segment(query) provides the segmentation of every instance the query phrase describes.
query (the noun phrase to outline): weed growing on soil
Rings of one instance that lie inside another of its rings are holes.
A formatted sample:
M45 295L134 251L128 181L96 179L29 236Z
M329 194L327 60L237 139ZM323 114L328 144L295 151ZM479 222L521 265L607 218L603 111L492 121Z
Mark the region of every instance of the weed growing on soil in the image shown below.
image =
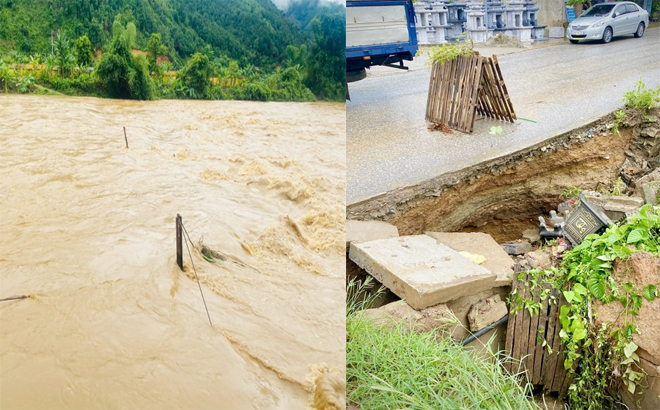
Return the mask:
M617 387L622 382L632 394L642 384L643 374L638 365L637 347L632 340L632 335L639 332L633 321L645 299L651 303L658 295L658 285L651 285L639 290L629 281L621 283L613 273L613 265L616 260L625 260L638 251L647 251L656 256L660 255L660 210L646 205L624 225L614 224L601 235L591 234L578 246L566 253L560 269L530 270L531 279L526 285L532 289L548 284L552 288L562 289L563 300L559 312L559 318L562 328L560 335L565 356L564 365L573 381L569 388L568 397L569 408L586 409L619 408ZM606 323L599 327L594 322L592 306L595 301L606 304L618 301L623 306L621 321L616 323ZM524 308L538 315L539 301L523 300L515 290L510 297L513 312ZM551 296L549 291L541 290L541 301Z
M618 135L619 133L619 128L622 126L626 125L625 122L626 113L622 110L619 110L614 113L614 122L611 129L613 133Z
M506 374L493 353L477 354L455 343L449 338L440 338L436 332L415 332L404 324L393 322L391 326L378 325L365 318L359 310L369 305L369 300L360 302L359 306L354 305L359 286L354 281L348 286L346 327L347 333L347 401L359 404L362 409L383 410L407 409L412 410L454 409L531 410L538 408L531 398L531 385L519 386L517 375ZM491 352L489 345L484 351Z
M635 108L639 110L647 111L660 104L660 85L655 89L651 89L646 87L645 83L640 79L634 88L624 94L625 108Z
M599 185L596 190L598 192L606 196L616 196L621 195L625 192L628 187L621 177L619 177L609 185Z
M581 189L573 186L569 186L565 187L561 194L562 198L569 199L578 197L579 195L582 191Z

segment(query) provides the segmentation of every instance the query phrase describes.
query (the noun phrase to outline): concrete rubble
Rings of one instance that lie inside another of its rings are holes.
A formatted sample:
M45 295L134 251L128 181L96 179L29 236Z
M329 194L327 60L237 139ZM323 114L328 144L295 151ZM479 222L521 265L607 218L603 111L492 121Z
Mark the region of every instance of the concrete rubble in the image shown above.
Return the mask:
M514 242L506 242L501 245L502 249L509 255L522 255L532 251L532 247L529 242L521 241Z
M351 243L367 242L373 240L398 237L398 230L395 225L380 221L368 221L346 220L346 281L347 285L352 281L364 283L370 275L364 270L354 263L348 256ZM372 307L378 307L395 301L399 298L387 289L383 290L378 282L374 282L371 287L361 289L362 298L369 297L373 299L371 303Z
M608 196L603 207L605 214L613 221L618 221L636 212L640 207L644 205L644 198L621 196Z
M362 313L382 326L397 320L418 331L441 329L444 336L449 336L458 341L465 339L480 323L487 326L501 319L506 313L505 297L509 294L514 262L489 234L477 233L462 233L428 232L424 235L385 238L363 242L351 239L356 237L351 231L349 249L349 262L366 275L371 275L404 299L386 304L379 303ZM481 350L487 342L493 338L492 351L496 352L504 348L506 324L501 324L467 345ZM467 252L484 260L483 264L477 265L459 253ZM419 278L425 276L426 282L420 285ZM353 224L351 229L360 228L360 224ZM469 311L475 316L470 322Z
M426 232L425 234L435 239L439 242L458 252L468 252L485 257L485 261L481 266L496 274L497 278L493 286L494 287L510 285L513 272L514 261L508 255L497 243L490 235L482 233L459 233L437 232Z
M440 304L420 310L415 310L403 300L401 300L373 309L368 309L363 312L363 316L380 325L390 325L399 322L403 322L409 329L421 332L425 332L440 328L441 329L456 323L454 316L450 309L444 304Z
M415 235L351 244L349 255L350 259L414 308L419 309L448 301L493 287L497 275L485 268L475 264L457 252L426 235Z
M653 181L642 184L642 188L645 204L649 204L654 206L658 204L658 195L660 191L660 181Z
M508 310L505 302L501 300L499 295L495 295L484 300L479 301L472 306L467 316L471 332L476 332L498 321L508 314Z
M348 253L351 242L357 243L371 241L373 240L391 238L400 236L399 235L397 227L386 222L378 221L366 221L346 220L346 250Z

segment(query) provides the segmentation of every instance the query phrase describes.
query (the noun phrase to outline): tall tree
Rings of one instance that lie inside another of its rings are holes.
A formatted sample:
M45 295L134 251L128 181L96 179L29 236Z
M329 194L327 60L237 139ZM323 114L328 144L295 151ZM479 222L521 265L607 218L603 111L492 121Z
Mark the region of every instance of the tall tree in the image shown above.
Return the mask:
M91 43L89 39L85 34L77 39L74 43L74 47L77 65L84 67L91 65L93 55L93 51Z

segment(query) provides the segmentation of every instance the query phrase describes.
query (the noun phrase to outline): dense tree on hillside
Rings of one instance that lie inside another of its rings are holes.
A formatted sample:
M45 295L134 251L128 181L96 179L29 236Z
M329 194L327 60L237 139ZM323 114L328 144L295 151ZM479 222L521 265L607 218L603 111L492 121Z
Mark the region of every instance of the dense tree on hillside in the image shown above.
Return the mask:
M175 61L186 59L208 44L216 51L245 64L249 63L265 67L274 67L281 59L287 44L301 45L305 37L297 25L289 19L268 0L36 0L0 0L0 44L4 43L24 53L44 53L50 49L50 37L52 32L61 30L76 38L86 34L94 47L102 47L113 40L112 24L116 15L121 13L123 26L132 21L137 29L136 45L145 49L151 33L160 33L164 44L169 50Z
M104 54L96 69L96 73L110 96L117 98L127 98L147 100L153 98L153 88L148 70L148 64L144 56L133 57L130 51L134 37L134 29L128 26L124 28L118 18L113 25L113 41L109 51Z
M57 39L54 45L54 48L56 60L61 77L66 77L69 73L75 62L75 57L72 52L70 42L64 33L60 33L57 35Z
M149 65L149 69L153 72L157 72L158 68L157 61L159 56L167 54L167 48L163 45L161 35L160 33L153 33L150 38L147 44L147 48Z
M181 83L188 91L191 97L196 98L206 98L209 94L210 88L211 66L209 57L200 53L196 53L188 62L184 68L179 73L178 77ZM193 93L189 91L193 89Z
M309 50L306 85L320 98L337 100L345 96L345 17L337 14L330 14L315 18L311 23L314 41Z
M93 52L91 43L88 37L85 35L78 38L74 43L74 52L76 59L77 64L82 67L90 66L92 62Z
M0 0L0 55L9 63L47 63L37 79L45 86L62 92L99 95L126 98L150 98L154 95L163 98L221 98L306 101L313 98L310 89L318 98L339 100L344 98L344 5L326 3L321 0L295 0L289 11L292 21L268 0ZM94 48L103 49L103 56L91 76L89 70L76 71L69 75L75 62L82 67L93 62L89 57ZM167 54L172 62L166 70L179 72L165 75L157 63L159 55ZM132 58L131 48L146 50L147 58ZM72 47L66 40L67 36L80 39ZM57 67L63 76L53 74L53 67Z

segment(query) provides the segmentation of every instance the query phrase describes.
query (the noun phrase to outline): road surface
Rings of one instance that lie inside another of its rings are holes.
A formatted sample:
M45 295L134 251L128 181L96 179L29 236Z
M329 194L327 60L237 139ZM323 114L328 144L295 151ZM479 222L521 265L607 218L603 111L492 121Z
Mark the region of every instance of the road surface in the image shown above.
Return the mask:
M536 49L498 57L502 73L518 117L533 120L537 123L520 120L513 125L489 119L477 119L473 134L460 133L448 134L428 130L424 119L429 78L428 70L404 72L399 75L372 77L349 85L352 101L347 102L347 204L351 205L382 193L412 185L495 158L515 152L586 124L610 113L623 105L622 97L641 77L647 86L656 87L660 84L660 28L651 28L639 39L628 36L614 39L611 43L568 44ZM504 134L491 135L488 131L492 125L502 125Z

